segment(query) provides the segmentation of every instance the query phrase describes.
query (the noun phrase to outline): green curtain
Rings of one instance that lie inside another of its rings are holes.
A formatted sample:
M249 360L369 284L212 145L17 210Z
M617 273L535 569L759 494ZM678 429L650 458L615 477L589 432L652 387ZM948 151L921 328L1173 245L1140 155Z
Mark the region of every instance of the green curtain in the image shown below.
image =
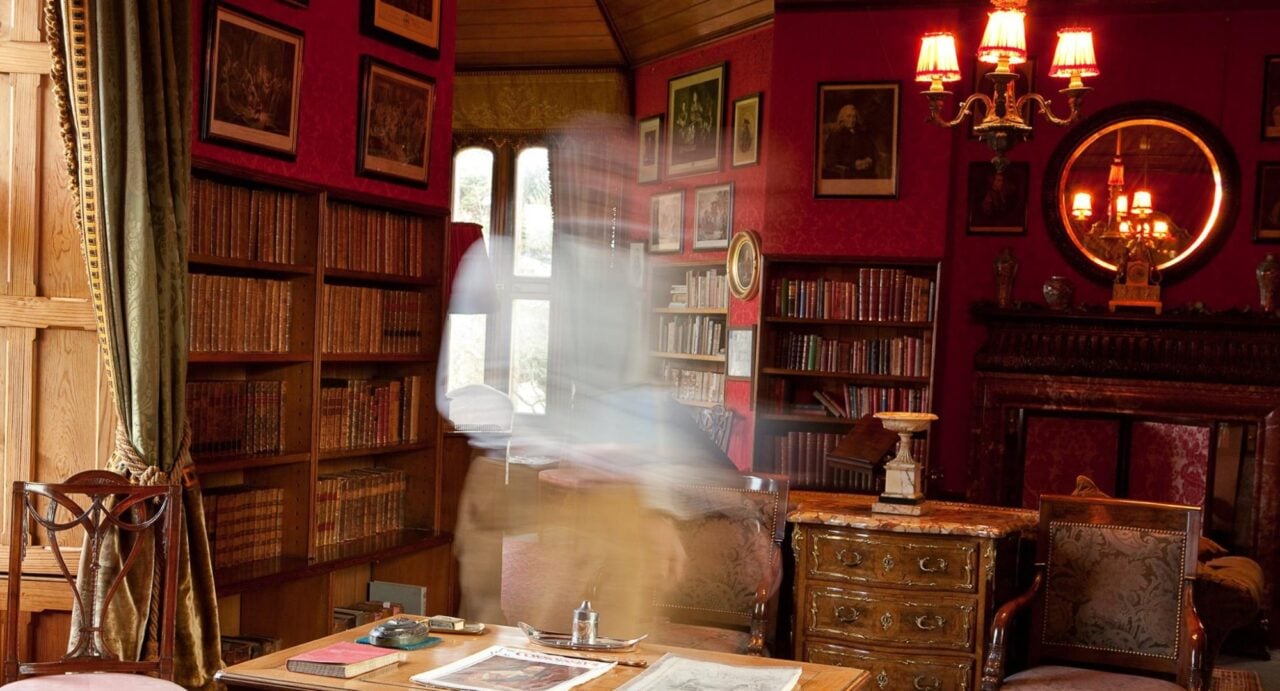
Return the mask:
M120 422L110 467L140 483L182 482L184 486L182 531L175 557L179 562L175 651L175 682L190 688L213 687L212 675L221 665L215 590L199 488L190 469L185 420L185 376L187 352L187 293L186 264L192 96L191 10L189 0L48 0L46 17L54 58L52 76L59 101L72 176L79 198L78 214L100 338ZM142 655L155 636L148 630L150 582L145 577L128 583L129 592L115 597L104 637L120 655ZM119 569L119 544L103 552L108 570Z

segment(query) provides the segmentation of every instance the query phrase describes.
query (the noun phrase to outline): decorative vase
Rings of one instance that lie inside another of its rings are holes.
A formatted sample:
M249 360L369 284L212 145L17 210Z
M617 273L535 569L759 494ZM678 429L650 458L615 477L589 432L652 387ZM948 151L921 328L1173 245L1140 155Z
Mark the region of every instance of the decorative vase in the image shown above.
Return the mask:
M1273 254L1267 254L1256 270L1256 276L1260 293L1261 310L1265 313L1275 313L1275 296L1280 280L1280 265Z
M1012 295L1013 285L1019 265L1010 248L1005 247L997 257L993 265L995 274L996 294L996 303L999 308L1006 309L1013 305Z
M1052 276L1043 284L1043 293L1047 306L1053 310L1065 310L1071 307L1074 290L1074 285L1064 276Z

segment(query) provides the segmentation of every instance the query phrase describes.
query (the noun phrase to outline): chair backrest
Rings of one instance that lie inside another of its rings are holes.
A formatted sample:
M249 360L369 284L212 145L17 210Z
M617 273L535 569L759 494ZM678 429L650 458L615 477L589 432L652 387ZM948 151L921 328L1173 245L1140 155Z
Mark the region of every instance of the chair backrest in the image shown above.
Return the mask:
M8 604L6 622L4 678L6 684L23 676L77 672L150 673L171 681L173 676L174 617L177 579L178 523L182 490L177 485L135 486L118 474L100 470L83 471L60 483L14 482L12 490L12 532L10 539ZM79 628L72 631L70 650L58 661L37 662L19 661L18 629L24 561L36 550L50 555L72 591L74 605L82 614ZM158 624L154 654L141 661L125 660L104 639L102 628L113 598L128 576L130 584L152 584L150 604L141 613L150 613ZM95 567L100 564L104 545L118 543L121 555L120 570L112 575L109 569L87 568L83 579L76 579L78 553L72 552L72 563L68 563L66 551L82 532L83 559ZM155 560L141 558L153 544ZM44 540L36 547L33 531Z
M1200 533L1201 515L1197 507L1124 500L1045 495L1041 499L1037 563L1043 564L1044 577L1033 612L1031 664L1054 663L1133 670L1174 676L1184 685L1195 663L1193 637L1201 636L1190 595L1196 567L1196 542Z
M690 509L677 525L688 559L684 577L680 583L664 592L654 604L658 614L673 621L750 631L762 625L769 629L763 633L771 637L776 611L776 601L781 579L781 546L785 532L788 486L784 476L757 474L736 474L711 483L693 483L679 488L683 505Z

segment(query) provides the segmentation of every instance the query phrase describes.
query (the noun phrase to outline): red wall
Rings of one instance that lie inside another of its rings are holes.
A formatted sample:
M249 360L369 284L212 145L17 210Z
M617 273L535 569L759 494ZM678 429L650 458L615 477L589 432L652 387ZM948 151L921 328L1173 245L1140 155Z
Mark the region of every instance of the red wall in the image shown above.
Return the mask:
M763 92L761 122L767 123L774 103L770 93L772 27L765 27L638 68L634 76L634 101L637 120L666 111L668 79L720 63L727 63L725 107L726 139L721 171L671 179L661 176L659 182L637 186L630 206L633 240L647 239L649 199L652 195L679 190L685 190L684 251L679 255L651 255L651 261L725 261L725 250L693 251L694 188L729 182L734 183L732 228L763 230L765 226L766 172L776 151L763 123L761 132L760 161L757 165L735 168L730 167L728 143L731 127L733 101L752 93ZM750 408L751 382L727 381L724 404L737 413L728 454L740 468L748 469L751 461L752 420ZM730 326L755 324L758 298L747 302L732 300L729 318Z
M199 140L206 45L206 0L193 0L195 116L193 120L193 155L278 176L335 188L445 207L450 204L452 104L453 100L455 0L443 0L440 55L433 60L360 33L360 2L353 0L315 0L305 9L274 0L238 0L232 4L305 33L296 160L292 161ZM428 187L424 189L357 176L355 170L361 55L371 55L408 70L434 77L436 84L436 103L432 130Z

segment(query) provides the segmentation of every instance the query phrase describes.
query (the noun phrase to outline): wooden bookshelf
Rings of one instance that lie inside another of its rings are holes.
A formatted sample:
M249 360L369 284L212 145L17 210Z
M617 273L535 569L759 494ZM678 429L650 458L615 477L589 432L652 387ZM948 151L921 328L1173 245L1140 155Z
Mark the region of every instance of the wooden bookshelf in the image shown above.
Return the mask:
M796 488L850 491L865 490L865 481L825 463L825 455L862 415L887 410L931 411L935 332L939 267L938 262L819 257L765 257L763 261L755 385L757 406L753 467L759 471L786 474ZM928 467L930 452L926 436L914 440L913 454Z
M667 386L677 401L695 407L711 407L723 403L728 306L728 294L724 262L706 262L688 263L672 262L652 265L649 286L649 353L654 362L654 380Z
M201 161L193 172L191 250L188 262L192 286L188 405L193 431L193 454L212 518L209 523L224 632L278 636L286 646L329 634L333 607L363 599L362 584L375 576L427 586L437 611L446 611L453 578L449 556L451 537L438 526L439 422L434 399L434 380L442 314L442 280L447 210L349 194Z

